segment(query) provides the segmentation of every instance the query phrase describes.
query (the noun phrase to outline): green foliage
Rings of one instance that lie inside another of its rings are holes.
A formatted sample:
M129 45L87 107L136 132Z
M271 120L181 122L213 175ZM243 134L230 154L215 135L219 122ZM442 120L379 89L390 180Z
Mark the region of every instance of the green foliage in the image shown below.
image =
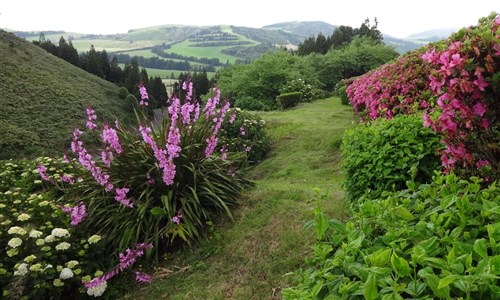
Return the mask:
M0 148L1 158L19 158L27 155L31 157L49 154L59 154L68 143L70 135L75 123L85 117L85 109L88 105L92 105L100 116L100 120L113 122L117 116L127 125L134 116L127 111L128 105L118 97L118 87L109 82L98 78L70 64L55 57L44 50L24 40L17 38L11 34L0 30L0 78L0 119L2 123L0 127Z
M268 53L246 65L237 65L222 69L217 75L217 81L225 96L236 99L247 97L260 100L268 104L272 108L278 108L276 101L276 97L280 94L283 87L292 80L300 78L307 78L308 83L314 89L319 87L319 83L318 74L307 60L284 51L277 51L279 52Z
M290 93L282 94L278 96L277 97L277 101L280 105L282 109L286 109L295 106L300 102L301 102L303 94L300 92L292 92Z
M274 109L274 105L266 101L254 99L250 97L246 96L243 96L236 99L235 105L240 108L245 110L256 111L268 111Z
M319 239L313 247L314 254L308 261L309 269L295 272L295 287L286 289L282 292L284 299L406 299L498 299L499 292L500 230L500 188L496 182L481 190L480 179L461 180L453 174L445 176L438 173L432 183L417 187L410 181L409 190L385 194L379 198L370 198L352 205L352 216L349 221L327 220L321 211L315 211L314 226Z
M124 87L120 87L118 91L118 94L119 98L125 100L126 98L129 94L128 89Z
M285 84L281 89L281 94L291 93L294 92L298 92L302 93L301 103L302 102L310 102L310 101L318 99L318 97L310 84L307 84L304 80L299 78L300 79L294 79L286 83Z
M439 158L435 153L440 146L439 139L433 131L422 125L421 117L417 115L410 116L397 116L393 119L376 121L372 124L360 124L354 128L346 131L342 145L343 165L346 178L345 187L348 198L352 201L357 201L362 196L376 197L384 191L396 191L404 188L408 180L414 180L419 183L425 183L430 182L434 171L440 167Z
M269 137L265 130L265 121L258 116L259 115L249 113L236 108L236 117L233 124L225 122L221 129L219 145L226 145L228 151L235 153L247 153L244 160L248 160L251 163L261 162L270 150L271 142ZM226 115L227 120L232 116Z
M343 48L331 50L323 56L319 63L321 67L317 68L320 78L325 90L332 91L337 83L341 80L364 74L364 73L398 57L398 53L392 47L377 43L371 39L366 37L355 37L350 44Z
M350 105L346 90L347 90L347 86L344 80L341 80L336 84L335 89L341 101L342 105Z
M42 163L47 166L51 173L65 174L71 174L73 170L59 160L54 160L50 158L41 158L31 161L0 161L0 255L2 259L0 263L0 287L3 299L22 299L26 297L34 299L55 299L80 298L85 291L82 287L82 279L86 276L94 276L94 273L109 263L101 254L103 245L100 237L91 232L70 225L69 216L62 212L58 206L53 193L50 189L45 189L36 168L38 163Z

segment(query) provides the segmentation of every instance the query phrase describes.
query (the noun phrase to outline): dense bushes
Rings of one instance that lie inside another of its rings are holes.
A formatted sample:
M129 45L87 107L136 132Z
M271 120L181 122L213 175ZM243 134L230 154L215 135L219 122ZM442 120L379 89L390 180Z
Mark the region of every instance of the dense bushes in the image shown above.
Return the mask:
M222 147L218 150L222 152L226 151L233 154L246 153L242 158L245 162L254 163L261 162L270 150L271 143L270 139L265 130L265 121L263 120L257 115L246 112L238 108L233 108L230 114L226 115L227 122L224 122L220 132L220 144ZM234 122L229 122L231 117L235 117ZM238 161L237 157L233 160Z
M101 237L94 232L84 231L70 224L69 217L59 208L54 200L54 194L43 189L42 182L37 170L37 164L42 163L48 166L52 171L61 172L64 166L67 175L72 171L60 160L55 160L48 158L40 158L35 161L4 161L0 166L0 246L0 255L2 259L0 263L0 286L2 290L2 299L19 299L25 296L35 299L77 298L80 291L85 292L82 285L82 279L91 277L109 264L107 260L100 260L102 244Z
M481 19L478 25L462 29L447 40L433 44L399 58L395 63L385 65L358 78L348 87L347 92L357 115L364 120L380 118L390 118L398 114L411 114L419 110L425 111L423 123L440 134L444 147L440 153L442 164L446 172L452 170L466 176L477 175L491 181L498 178L500 163L498 159L500 155L497 145L500 118L498 110L498 103L500 88L500 80L498 74L500 66L500 34L498 30L500 19L495 13L489 17Z
M497 299L500 292L498 283L500 272L500 188L496 182L481 190L480 179L462 180L453 174L446 176L441 174L436 176L431 184L416 187L412 182L410 190L385 194L379 198L368 198L361 202L353 205L352 218L348 221L328 220L324 214L316 210L314 224L318 240L313 247L314 256L308 260L309 269L295 272L296 287L284 290L282 294L285 299L400 299L408 298L419 299Z
M342 147L343 168L345 172L345 187L347 195L350 200L355 200L364 195L374 197L378 196L384 191L396 191L404 188L408 180L414 180L419 183L430 183L433 174L439 167L439 158L436 153L440 146L438 137L431 129L423 127L420 116L397 116L390 120L381 119L369 124L361 124L345 132Z
M287 93L277 96L277 101L282 109L286 109L297 105L302 99L302 95L304 95L300 92L290 92L292 93Z

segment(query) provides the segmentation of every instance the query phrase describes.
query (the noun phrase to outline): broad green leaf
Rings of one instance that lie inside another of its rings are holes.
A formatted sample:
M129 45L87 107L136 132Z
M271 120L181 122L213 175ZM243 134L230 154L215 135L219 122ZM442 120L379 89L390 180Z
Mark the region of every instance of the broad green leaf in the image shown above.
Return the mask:
M399 277L404 277L411 274L412 269L410 268L408 263L405 259L400 257L394 252L392 252L392 255L390 260L392 265L394 269L397 273Z
M389 248L387 249L380 249L368 256L368 258L372 266L383 267L388 265L391 256L392 250L393 249Z
M408 209L402 206L399 206L395 208L394 207L393 212L394 214L399 217L406 220L410 220L414 219L414 217Z
M378 292L376 280L375 276L373 274L369 274L367 280L364 284L363 289L363 294L366 300L373 300L377 299L378 295Z
M328 222L326 218L324 213L320 212L316 214L315 215L314 220L314 224L316 232L316 236L317 240L323 240L325 236L325 234L328 228Z
M166 215L166 213L164 209L160 207L153 207L150 211L151 214L155 216Z
M347 232L344 223L335 219L330 219L328 222L329 226L340 233L345 235Z
M453 283L462 277L463 276L457 275L451 275L444 277L439 280L438 289L440 289L449 285Z
M430 270L433 270L430 268L419 270L418 275L422 277L437 297L449 299L450 297L450 290L449 286L441 287L443 288L438 288L439 284L439 277L432 273Z
M474 251L484 259L487 259L488 257L487 248L487 242L484 238L482 239L476 240L473 247Z
M419 281L411 281L408 285L406 289L404 291L410 294L411 296L416 297L420 295L426 288L428 286L424 283Z

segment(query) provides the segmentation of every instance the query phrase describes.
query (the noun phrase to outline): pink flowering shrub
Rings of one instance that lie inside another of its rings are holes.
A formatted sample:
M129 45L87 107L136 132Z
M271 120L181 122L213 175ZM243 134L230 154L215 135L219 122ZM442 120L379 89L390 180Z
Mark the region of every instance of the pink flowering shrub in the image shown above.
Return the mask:
M412 114L418 111L423 111L423 125L431 128L441 136L441 142L444 146L440 153L442 165L446 173L453 170L457 173L467 175L478 175L488 181L498 177L500 155L498 146L500 77L499 73L500 61L499 51L500 35L500 17L494 14L487 18L483 18L477 26L462 29L447 40L430 45L400 57L395 62L384 65L354 80L347 88L347 93L357 115L365 122L379 118L391 118L397 114Z

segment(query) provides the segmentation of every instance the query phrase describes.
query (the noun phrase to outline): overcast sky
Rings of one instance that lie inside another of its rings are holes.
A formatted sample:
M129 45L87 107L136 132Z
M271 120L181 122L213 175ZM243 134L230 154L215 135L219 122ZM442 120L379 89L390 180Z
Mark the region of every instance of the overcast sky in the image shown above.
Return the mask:
M323 21L335 25L343 25L358 27L368 16L372 21L375 16L379 22L378 28L381 32L397 37L405 37L413 33L438 28L458 28L477 24L477 19L489 15L493 10L500 14L500 0L476 0L472 1L454 0L417 0L413 1L365 0L307 0L295 1L249 0L245 1L231 0L183 0L179 1L157 0L120 1L106 0L1 0L0 5L0 28L27 31L63 30L69 32L104 34L124 33L131 29L168 24L195 25L233 25L259 28L274 23L292 21Z

